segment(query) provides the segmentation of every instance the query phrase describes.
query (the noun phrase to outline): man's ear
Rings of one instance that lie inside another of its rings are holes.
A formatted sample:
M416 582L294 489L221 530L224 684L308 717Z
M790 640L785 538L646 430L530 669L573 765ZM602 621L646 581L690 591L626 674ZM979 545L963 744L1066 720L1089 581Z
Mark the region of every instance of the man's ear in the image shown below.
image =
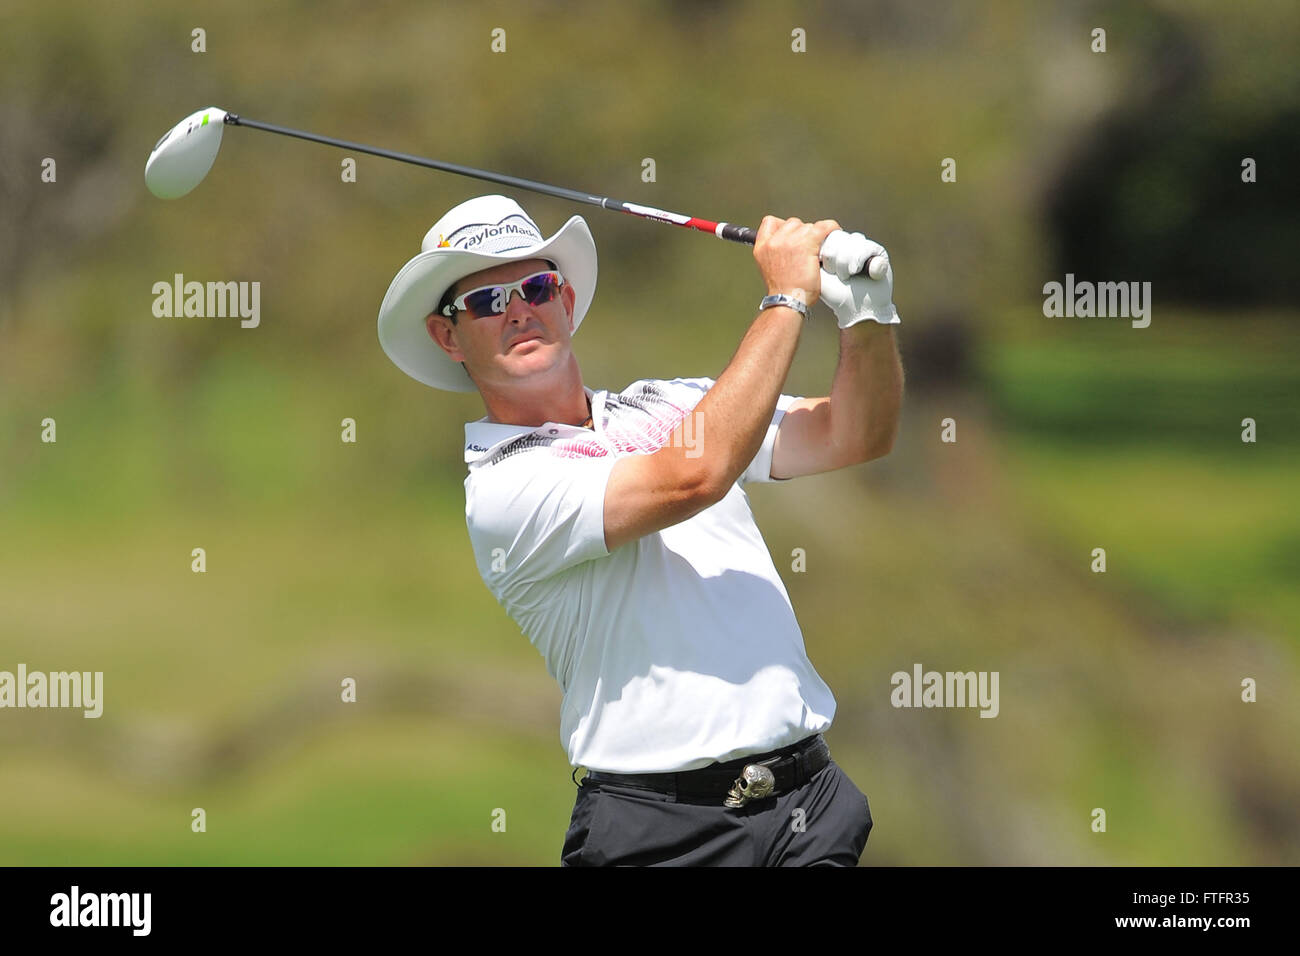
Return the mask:
M455 346L453 327L449 319L432 311L426 318L426 328L430 336L454 361L462 362L464 358L463 353Z
M570 332L574 331L574 318L576 307L576 293L573 289L572 285L566 282L562 291L562 300L565 305L569 319Z

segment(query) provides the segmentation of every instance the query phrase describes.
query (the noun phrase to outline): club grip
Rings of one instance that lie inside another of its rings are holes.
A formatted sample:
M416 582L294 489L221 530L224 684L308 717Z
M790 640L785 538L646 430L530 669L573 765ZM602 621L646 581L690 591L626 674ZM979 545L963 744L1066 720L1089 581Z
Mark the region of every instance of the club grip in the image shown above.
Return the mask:
M727 223L722 225L721 232L721 238L733 241L754 245L757 238L757 231L751 228L733 224Z
M751 228L728 223L722 225L720 234L721 238L753 245L757 238L757 231ZM885 276L888 263L886 258L878 255L872 255L866 259L857 275L866 275L870 278L878 280Z

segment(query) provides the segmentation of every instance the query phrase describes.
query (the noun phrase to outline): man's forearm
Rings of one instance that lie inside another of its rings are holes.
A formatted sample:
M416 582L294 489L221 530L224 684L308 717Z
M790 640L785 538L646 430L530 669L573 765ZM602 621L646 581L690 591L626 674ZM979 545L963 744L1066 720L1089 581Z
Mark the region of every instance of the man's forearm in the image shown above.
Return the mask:
M856 460L863 461L882 456L890 451L897 433L903 389L903 372L893 327L865 320L840 331L840 353L830 395L830 431L832 444Z
M790 308L778 306L763 310L751 325L730 362L695 408L695 431L701 452L701 462L709 469L716 488L724 492L737 480L759 451L796 352L804 319L800 313Z
M796 351L805 316L799 311L782 305L762 310L747 331L731 361L693 411L699 441L701 463L691 470L692 484L707 491L707 498L725 495L759 452ZM821 281L819 252L828 235L839 227L832 219L807 224L797 218L781 219L771 215L763 217L754 242L754 257L768 295L788 294L812 307L818 298ZM673 441L685 437L674 433Z

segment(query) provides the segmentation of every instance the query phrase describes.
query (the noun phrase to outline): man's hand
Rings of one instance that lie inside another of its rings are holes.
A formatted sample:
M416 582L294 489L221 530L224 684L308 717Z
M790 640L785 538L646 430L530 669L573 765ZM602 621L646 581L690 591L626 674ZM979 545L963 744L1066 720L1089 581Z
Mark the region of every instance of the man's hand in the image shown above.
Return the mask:
M839 328L844 329L863 321L873 321L888 325L901 323L892 300L893 273L887 254L883 247L859 233L841 233L843 243L854 243L862 256L828 255L828 261L834 261L841 267L836 273L820 270L820 292L823 299L835 314ZM865 274L850 275L845 264L861 257L863 261L872 256L881 256L887 264L884 278L875 280Z
M833 220L824 220L814 223L805 223L797 218L783 220L770 214L761 221L754 247L754 256L769 294L787 294L798 298L810 306L816 303L822 283L819 255L822 244L827 236L841 227Z

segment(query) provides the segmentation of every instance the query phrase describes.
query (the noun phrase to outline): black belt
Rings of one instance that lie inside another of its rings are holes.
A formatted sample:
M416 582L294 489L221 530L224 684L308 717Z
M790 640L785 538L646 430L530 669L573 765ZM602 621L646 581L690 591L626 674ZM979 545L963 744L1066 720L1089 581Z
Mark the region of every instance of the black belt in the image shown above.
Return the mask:
M589 771L584 779L596 784L605 783L693 797L712 797L733 808L743 806L750 801L786 793L800 786L829 763L830 752L821 734L816 734L796 744L764 753L751 755L689 771L642 774L623 774Z

